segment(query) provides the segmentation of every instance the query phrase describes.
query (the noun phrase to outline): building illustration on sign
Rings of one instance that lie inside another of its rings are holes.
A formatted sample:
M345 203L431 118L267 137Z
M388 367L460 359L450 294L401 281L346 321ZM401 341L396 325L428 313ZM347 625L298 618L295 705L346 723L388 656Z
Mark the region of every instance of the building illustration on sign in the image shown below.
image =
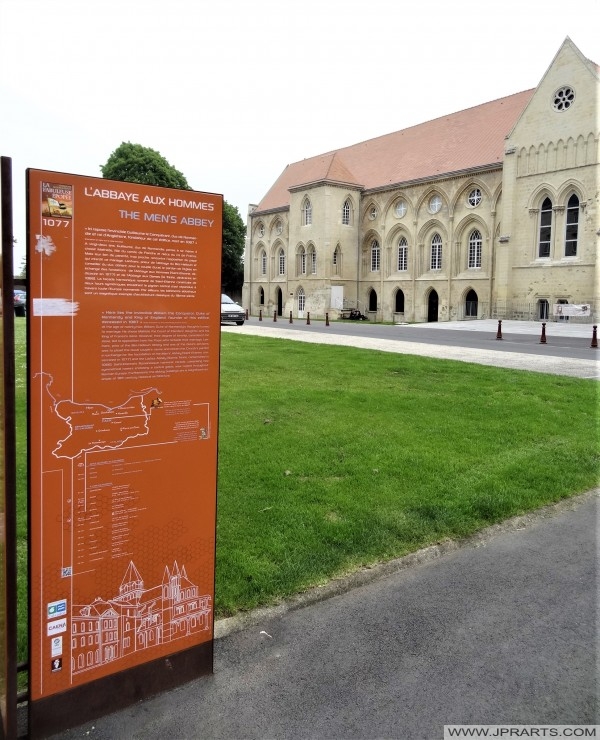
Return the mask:
M166 566L161 584L146 588L143 579L134 563L130 561L116 596L106 599L98 597L90 604L73 606L71 618L71 672L75 674L90 670L141 651L211 629L211 595L201 595L197 586L189 580L184 565L180 568L176 561L171 569Z

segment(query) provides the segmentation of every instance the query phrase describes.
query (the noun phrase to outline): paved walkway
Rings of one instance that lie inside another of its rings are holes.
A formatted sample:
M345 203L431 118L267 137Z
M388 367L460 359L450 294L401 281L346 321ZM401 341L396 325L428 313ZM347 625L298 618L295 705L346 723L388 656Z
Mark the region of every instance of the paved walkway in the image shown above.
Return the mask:
M590 379L600 379L600 359L581 359L514 352L504 352L445 345L441 347L431 344L401 340L394 340L316 332L301 332L288 328L282 323L275 327L271 322L260 323L252 320L241 327L223 326L221 331L279 338L312 343L335 344L405 354L434 357L493 366ZM492 335L497 331L498 322L494 319L473 321L451 322L409 325L419 329L477 331ZM556 322L547 325L548 335L591 338L592 330L589 325L577 325L566 322ZM539 322L502 321L502 334L530 334L540 336L541 327Z
M411 324L411 327L422 329L428 328L467 331L477 331L489 334L496 333L498 326L498 321L494 319L481 319L483 320L444 322L439 322ZM592 336L592 325L564 321L546 322L546 330L549 335L588 338ZM527 321L503 320L501 326L503 334L528 334L540 336L541 332L541 321Z

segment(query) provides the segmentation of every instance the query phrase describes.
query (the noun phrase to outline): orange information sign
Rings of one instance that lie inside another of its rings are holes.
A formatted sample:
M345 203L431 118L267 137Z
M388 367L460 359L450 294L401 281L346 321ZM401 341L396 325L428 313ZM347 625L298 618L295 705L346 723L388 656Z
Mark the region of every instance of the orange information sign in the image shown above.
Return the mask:
M33 702L184 651L212 640L213 621L222 222L222 195L182 191L44 171L28 170L30 458L30 695Z

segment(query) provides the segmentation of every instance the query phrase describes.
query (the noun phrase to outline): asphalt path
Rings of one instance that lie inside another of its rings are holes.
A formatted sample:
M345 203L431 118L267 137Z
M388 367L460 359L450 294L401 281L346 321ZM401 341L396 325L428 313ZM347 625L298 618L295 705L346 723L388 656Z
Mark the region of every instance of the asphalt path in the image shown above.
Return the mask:
M499 340L497 320L485 320L405 325L386 325L363 322L334 322L314 321L309 324L305 321L260 321L253 317L242 326L223 326L221 331L314 343L335 344L402 354L417 355L500 367L595 380L600 378L600 356L597 348L593 348L593 331L591 326L555 322L547 325L543 342L540 322L503 321Z
M458 329L455 324L434 324L390 325L359 321L347 322L331 322L327 327L324 321L312 321L308 325L305 320L294 319L292 324L281 316L276 323L271 319L260 322L253 316L245 326L259 327L266 334L283 329L290 331L346 337L377 339L385 341L424 343L441 347L459 347L500 352L514 352L545 356L565 357L588 360L596 358L596 353L591 348L592 326L567 327L568 334L563 333L563 326L552 323L546 325L546 343L541 342L541 324L534 322L521 323L529 330L525 333L514 332L516 322L508 322L508 328L501 328L501 340L497 338L497 322L478 322L479 329Z
M130 739L313 739L348 740L353 739L442 740L444 725L469 724L545 725L598 724L597 669L596 529L597 491L487 532L462 547L417 564L375 574L368 582L302 608L264 614L246 628L216 640L214 674L59 736L63 738Z

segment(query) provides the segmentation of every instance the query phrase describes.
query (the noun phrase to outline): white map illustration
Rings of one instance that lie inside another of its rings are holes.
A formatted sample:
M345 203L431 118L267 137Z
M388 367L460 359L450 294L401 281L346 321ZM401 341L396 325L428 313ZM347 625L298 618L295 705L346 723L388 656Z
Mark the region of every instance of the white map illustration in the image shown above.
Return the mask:
M52 376L46 373L41 374L47 377L46 391L53 401L54 412L69 428L69 434L59 441L52 453L57 458L73 459L87 451L118 449L135 438L148 435L150 418L152 410L161 406L159 391L153 387L133 394L123 403L112 408L101 404L77 403L71 400L57 400L53 395L51 389L53 382ZM151 396L155 397L148 404L147 399Z
M204 440L210 439L209 404L183 399L171 399L163 401L159 390L154 387L133 391L125 401L115 406L56 398L52 391L54 380L51 374L43 372L34 376L46 379L44 387L51 401L53 413L65 424L66 432L62 438L58 439L52 452L54 457L71 461L86 453L116 450L128 446L133 442L137 445L151 433L150 421L153 413L159 410L172 421L168 428L167 436L153 443L167 443Z

